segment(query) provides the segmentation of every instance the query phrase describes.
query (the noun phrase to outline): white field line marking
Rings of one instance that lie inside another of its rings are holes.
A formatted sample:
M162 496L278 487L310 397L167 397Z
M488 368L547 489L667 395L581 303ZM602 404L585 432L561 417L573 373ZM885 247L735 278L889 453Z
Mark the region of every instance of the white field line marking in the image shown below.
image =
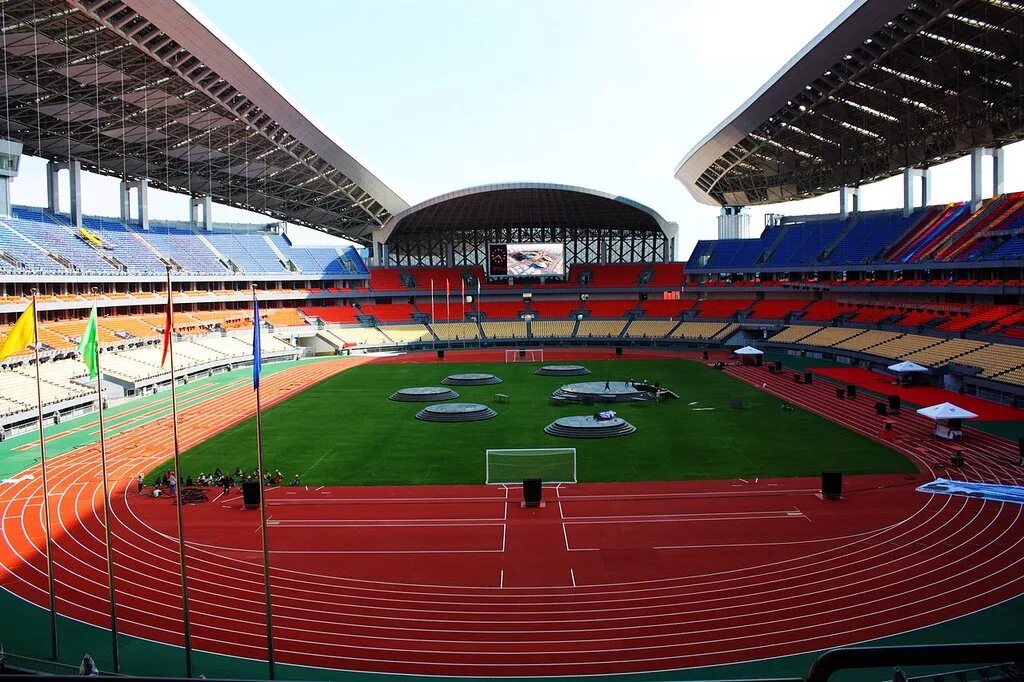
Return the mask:
M503 586L504 578L504 570L502 569L500 570L499 579L499 588L503 590L504 584Z
M570 568L570 575L572 586L575 587L577 586L575 577L574 573L574 569Z

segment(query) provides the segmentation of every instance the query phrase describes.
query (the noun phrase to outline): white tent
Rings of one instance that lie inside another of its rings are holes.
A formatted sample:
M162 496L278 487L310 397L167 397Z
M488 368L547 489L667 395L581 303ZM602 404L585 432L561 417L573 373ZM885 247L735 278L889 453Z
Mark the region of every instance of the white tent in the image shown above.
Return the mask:
M918 409L917 413L925 417L935 420L962 419L961 420L977 418L979 415L950 403L943 403L924 408Z
M893 365L887 366L889 370L900 373L928 372L927 368L910 361L904 361Z
M757 355L763 355L762 351L750 346L745 346L734 351L735 354L740 355L754 356Z

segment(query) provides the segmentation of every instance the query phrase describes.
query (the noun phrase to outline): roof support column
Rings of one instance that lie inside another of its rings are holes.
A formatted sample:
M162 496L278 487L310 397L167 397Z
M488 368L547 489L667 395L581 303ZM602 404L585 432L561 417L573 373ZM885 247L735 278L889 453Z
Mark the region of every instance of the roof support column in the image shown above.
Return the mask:
M8 217L12 215L10 191L10 185L19 172L22 144L14 140L0 138L0 217Z
M599 236L597 240L597 264L604 264L606 261L606 240L603 236Z
M199 222L198 212L202 208L202 229L208 231L212 229L212 198L209 196L190 196L189 212L190 222L193 226L198 226Z
M82 227L81 178L81 162L75 158L67 163L56 163L52 161L47 161L47 198L48 210L52 213L58 213L60 204L59 171L68 169L69 179L70 211L72 223L77 227Z
M850 213L855 213L859 211L859 187L853 186L843 186L839 188L839 196L840 206L839 211L841 218L846 219Z
M992 156L993 160L993 194L1002 194L1005 174L1005 156L1002 148L990 148L976 147L971 150L971 205L972 211L976 211L985 197L983 193L983 161L985 156Z
M120 184L120 208L121 218L123 222L127 223L131 222L130 209L130 190L135 189L137 193L138 219L137 225L144 230L149 230L148 209L148 178L142 178L134 182L122 181Z
M914 181L917 177L921 179L921 206L924 207L928 205L930 200L930 190L931 172L930 168L905 168L903 172L904 197L903 210L904 216L910 216L915 207L914 196Z
M454 244L451 242L445 244L445 267L454 267L455 263L454 262Z

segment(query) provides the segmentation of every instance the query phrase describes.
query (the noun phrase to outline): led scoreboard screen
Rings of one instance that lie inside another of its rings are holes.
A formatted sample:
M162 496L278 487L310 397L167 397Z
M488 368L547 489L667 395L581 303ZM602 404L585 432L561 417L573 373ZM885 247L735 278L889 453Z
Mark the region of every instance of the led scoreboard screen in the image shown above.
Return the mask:
M507 243L507 244L489 244L489 275L497 277L560 277L565 275L564 245L559 243Z

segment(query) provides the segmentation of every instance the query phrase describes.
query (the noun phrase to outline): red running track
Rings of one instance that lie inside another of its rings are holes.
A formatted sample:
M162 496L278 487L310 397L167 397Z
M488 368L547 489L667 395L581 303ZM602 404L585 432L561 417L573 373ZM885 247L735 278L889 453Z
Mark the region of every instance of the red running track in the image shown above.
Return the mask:
M1024 511L1021 506L913 492L915 486L939 473L950 452L928 439L928 422L907 413L898 419L896 447L919 463L921 475L851 477L843 501L826 503L814 496L818 482L806 479L561 486L548 491L546 509L521 510L516 490L479 486L372 488L275 489L269 496L275 640L279 662L367 671L473 676L587 674L661 670L720 664L816 650L907 631L946 620L1004 601L1024 592ZM167 595L178 594L178 565L172 505L128 492L131 476L161 459L167 434L163 424L110 439L118 602L123 633L181 645L181 610ZM256 514L241 510L236 496L185 509L194 645L204 650L260 659L266 655ZM86 448L54 460L50 503L57 523L55 560L60 613L103 627L108 615L97 452ZM5 588L42 606L46 603L39 478L0 488L3 531L0 580ZM729 373L874 438L873 399L838 402L828 384L803 386L759 368L729 367ZM1022 483L1010 442L971 431L966 479ZM252 392L244 387L214 404L182 413L186 446L246 416ZM301 366L264 379L269 403L348 365L330 363ZM153 595L160 594L165 608L153 610Z

